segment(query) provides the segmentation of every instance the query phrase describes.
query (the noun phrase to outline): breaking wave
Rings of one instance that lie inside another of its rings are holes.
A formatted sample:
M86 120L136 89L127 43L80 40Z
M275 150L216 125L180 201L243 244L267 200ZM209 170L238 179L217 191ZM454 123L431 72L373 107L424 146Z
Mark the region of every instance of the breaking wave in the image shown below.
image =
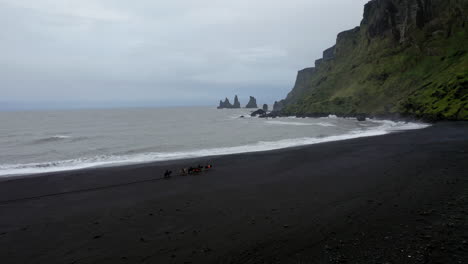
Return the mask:
M302 126L306 126L315 125L311 123L294 122L278 121L266 121L267 124L276 125L287 125Z
M267 124L276 125L283 125L302 126L315 126L332 127L337 125L325 122L313 123L298 122L282 121L266 121Z
M71 138L71 136L65 135L55 135L53 136L47 137L35 140L31 143L38 144L51 142L58 141Z
M151 162L156 161L175 160L180 159L233 154L264 151L328 142L344 140L356 138L383 135L399 130L408 130L425 128L430 125L424 124L374 120L368 121L380 124L378 127L367 129L357 129L341 135L295 138L279 140L280 141L261 141L251 144L239 146L183 151L166 153L162 152L137 153L124 155L103 155L50 162L19 164L12 164L0 165L0 176L32 174L81 169L93 167L110 166ZM50 138L56 140L65 139L59 135Z

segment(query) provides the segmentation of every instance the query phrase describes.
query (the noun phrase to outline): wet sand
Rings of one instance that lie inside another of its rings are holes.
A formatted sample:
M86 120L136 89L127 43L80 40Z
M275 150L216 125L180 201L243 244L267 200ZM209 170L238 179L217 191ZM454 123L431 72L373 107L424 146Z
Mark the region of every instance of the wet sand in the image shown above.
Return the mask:
M456 123L446 122L421 130L272 151L109 168L92 169L4 179L0 179L0 263L468 263L468 123ZM167 180L161 179L166 169L174 170L206 163L214 164L213 170L197 175L177 176Z

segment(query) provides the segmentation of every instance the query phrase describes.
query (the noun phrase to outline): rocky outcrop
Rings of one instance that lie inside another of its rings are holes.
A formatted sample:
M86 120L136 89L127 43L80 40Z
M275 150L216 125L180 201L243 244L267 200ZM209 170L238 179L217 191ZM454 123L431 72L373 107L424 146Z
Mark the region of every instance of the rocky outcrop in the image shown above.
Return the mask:
M356 119L361 122L364 121L366 121L367 118L365 114L358 114L357 116L356 114Z
M257 105L256 98L252 96L250 96L249 102L247 104L245 108L258 108Z
M280 100L282 101L275 101L273 107L273 111L278 111L278 112L282 110L284 106L284 100Z
M323 61L327 61L331 60L335 58L335 46L332 47L328 49L323 52Z
M224 103L221 99L217 108L220 109L232 109L241 108L240 105L240 103L238 99L237 94L234 99L234 104L231 104L228 98L225 98Z
M263 104L262 110L266 112L268 111L268 105L267 104Z
M364 6L364 15L360 26L338 34L336 44L323 52L323 58L316 60L315 67L299 71L293 89L282 102L282 106L277 105L273 110L281 110L284 115L312 116L320 114L334 114L340 116L355 116L359 113L365 113L369 116L408 116L433 120L468 120L468 96L466 92L468 81L468 44L468 4L466 0L373 0Z
M260 109L257 110L251 113L252 118L253 117L257 116L261 116L266 115L266 112L264 110Z
M221 99L219 105L217 108L220 109L228 109L233 108L233 106L230 102L228 98L225 98L224 103Z
M323 52L323 57L315 61L315 68L321 67L319 66L322 65L323 62L326 62L334 59L335 58L335 54L336 46L334 45L333 47L329 48L324 51Z
M275 118L285 116L283 115L282 115L280 111L273 111L268 113L263 109L259 109L251 113L252 118L253 117L266 118Z
M368 29L367 34L369 38L382 37L391 37L401 43L411 40L411 32L415 29L422 29L425 25L431 21L441 4L448 4L447 1L433 0L408 0L404 1L392 0L374 0L365 5L364 12L364 16L361 25L366 25Z
M306 90L310 87L310 83L311 79L315 74L316 72L316 68L312 67L310 68L306 68L302 70L300 70L297 74L296 81L293 90L289 93L287 98L286 100L290 101L294 101L299 99Z
M320 59L315 60L315 67L317 68L322 64L323 60L322 58Z
M241 108L240 101L239 103L238 97L239 96L235 95L234 102L232 108Z

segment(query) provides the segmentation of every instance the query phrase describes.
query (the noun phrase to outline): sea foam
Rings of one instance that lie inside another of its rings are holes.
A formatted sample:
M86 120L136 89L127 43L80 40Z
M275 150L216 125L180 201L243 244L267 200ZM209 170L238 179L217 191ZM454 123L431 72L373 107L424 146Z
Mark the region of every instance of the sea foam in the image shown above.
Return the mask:
M153 152L123 155L102 155L50 162L19 164L10 164L0 165L0 176L6 176L32 174L74 170L94 167L113 166L127 164L134 164L160 161L223 155L273 150L327 142L382 135L390 133L393 131L419 129L429 126L429 124L397 122L382 120L368 120L381 125L368 129L356 129L344 134L324 137L306 137L286 139L275 141L261 141L251 144L238 146L173 152ZM284 122L290 124L292 122Z

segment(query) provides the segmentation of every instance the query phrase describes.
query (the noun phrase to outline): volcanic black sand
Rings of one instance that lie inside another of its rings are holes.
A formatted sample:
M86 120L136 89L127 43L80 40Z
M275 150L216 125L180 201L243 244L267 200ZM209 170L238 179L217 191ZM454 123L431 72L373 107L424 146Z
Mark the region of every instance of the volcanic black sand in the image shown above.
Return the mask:
M2 179L0 183L0 263L280 263L468 263L468 123L440 123L426 129L275 151L141 165L65 172L31 177ZM211 171L197 175L173 177L169 180L160 180L166 170L198 165L211 163L215 166Z

